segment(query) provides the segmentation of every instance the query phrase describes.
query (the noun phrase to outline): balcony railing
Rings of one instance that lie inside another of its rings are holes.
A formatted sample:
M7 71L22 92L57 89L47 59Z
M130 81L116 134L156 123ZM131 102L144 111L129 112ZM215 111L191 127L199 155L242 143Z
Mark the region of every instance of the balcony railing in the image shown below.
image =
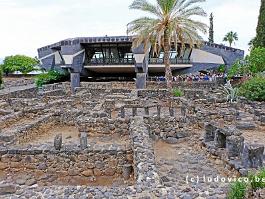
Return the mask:
M170 60L170 64L189 64L191 63L190 59L189 59L173 58L171 59ZM162 58L149 58L149 64L160 65L160 64L164 64L164 59Z
M134 65L135 61L134 62L134 58L92 58L88 64L89 65ZM186 59L174 58L175 59L170 59L170 63L173 64L191 64L190 59ZM163 58L149 58L149 64L158 65L163 65L164 63L164 62Z
M134 59L132 58L93 58L93 60L92 58L88 64L89 65L134 65Z

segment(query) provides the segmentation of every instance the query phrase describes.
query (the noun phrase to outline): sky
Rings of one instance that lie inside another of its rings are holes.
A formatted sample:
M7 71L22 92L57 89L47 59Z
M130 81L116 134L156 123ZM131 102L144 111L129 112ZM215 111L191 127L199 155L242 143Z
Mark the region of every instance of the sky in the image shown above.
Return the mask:
M67 38L97 36L113 36L126 35L126 24L131 21L141 16L145 16L145 13L128 9L133 0L0 0L0 59L8 55L21 54L27 55L32 57L37 56L37 48L51 44ZM201 4L208 15L213 11L214 19L215 43L223 43L223 36L230 31L238 32L239 39L233 47L243 49L248 53L248 42L255 36L260 4L260 0L206 0L206 2ZM199 19L209 25L209 17ZM203 36L207 41L208 35ZM156 0L148 0L151 2Z

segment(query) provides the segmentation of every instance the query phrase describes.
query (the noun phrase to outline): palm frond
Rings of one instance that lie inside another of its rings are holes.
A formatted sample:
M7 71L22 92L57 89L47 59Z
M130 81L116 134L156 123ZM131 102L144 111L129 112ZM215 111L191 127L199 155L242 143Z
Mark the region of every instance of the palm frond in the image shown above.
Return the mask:
M148 12L155 15L159 17L162 17L162 14L158 7L150 3L146 0L134 0L132 4L128 7L131 9L134 9L143 11Z

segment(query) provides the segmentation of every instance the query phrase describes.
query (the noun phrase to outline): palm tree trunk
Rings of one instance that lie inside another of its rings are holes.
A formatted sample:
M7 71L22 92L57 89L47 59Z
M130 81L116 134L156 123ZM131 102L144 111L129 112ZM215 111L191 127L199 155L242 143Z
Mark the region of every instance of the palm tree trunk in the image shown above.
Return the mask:
M171 45L169 41L169 30L167 27L164 33L164 56L165 72L165 76L167 84L167 88L171 93L172 89L172 72L170 66L170 51Z

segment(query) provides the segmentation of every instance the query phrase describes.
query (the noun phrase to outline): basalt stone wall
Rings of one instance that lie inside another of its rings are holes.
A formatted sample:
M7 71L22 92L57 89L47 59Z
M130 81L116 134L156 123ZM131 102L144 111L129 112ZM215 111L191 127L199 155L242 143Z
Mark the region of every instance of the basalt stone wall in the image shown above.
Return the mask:
M8 93L9 94L4 94L0 95L0 99L2 99L6 100L12 98L36 98L38 95L38 90L35 86L34 88L32 88L21 90L16 91Z
M156 89L158 90L138 90L137 92L137 96L140 98L151 98L162 99L166 99L170 97L170 92L169 94L168 90L164 89L158 89L160 90Z
M118 118L118 119L100 118L95 118L91 117L89 118L80 118L76 121L76 125L78 128L80 132L88 132L89 136L95 136L111 134L118 134L122 136L127 135L129 135L129 121L128 119L124 119Z
M48 115L43 115L43 116L36 119L37 120L32 121L26 125L19 126L8 131L9 132L2 131L0 135L0 141L11 143L15 142L20 139L24 139L25 137L29 136L29 132L33 129L40 127L43 124L49 122L51 119L53 115L54 114L46 114Z
M180 121L174 117L166 117L162 118L154 117L146 117L145 116L144 121L148 129L150 136L156 139L160 139L158 138L165 140L166 142L168 138L173 138L177 139L184 138L189 136L189 132L183 129L183 127Z
M129 89L127 90L135 89L135 83L133 82L81 82L81 87L85 88L94 89ZM221 78L216 81L210 82L211 81L193 82L172 82L173 86L173 87L188 88L199 89L203 89L207 88L208 89L212 89L216 88L221 85L224 84L224 80ZM166 89L167 87L166 82L147 81L147 89Z
M119 89L135 89L136 87L135 82L112 82L111 84L113 89L116 89L114 88Z
M219 81L215 81L211 82L210 81L194 82L172 82L173 88L177 88L194 89L215 89L219 87L221 85L225 83L223 81L217 80ZM147 89L166 89L167 87L166 82L147 82Z
M21 171L25 172L25 170L33 174L39 172L43 172L54 175L58 177L63 176L87 176L85 177L94 176L108 176L121 175L123 170L123 166L127 164L133 164L133 154L131 150L105 150L93 151L87 150L73 149L69 151L65 151L47 150L45 152L41 150L5 150L0 151L1 155L0 164L0 171L14 172L15 173ZM41 181L45 180L45 178L39 180Z

